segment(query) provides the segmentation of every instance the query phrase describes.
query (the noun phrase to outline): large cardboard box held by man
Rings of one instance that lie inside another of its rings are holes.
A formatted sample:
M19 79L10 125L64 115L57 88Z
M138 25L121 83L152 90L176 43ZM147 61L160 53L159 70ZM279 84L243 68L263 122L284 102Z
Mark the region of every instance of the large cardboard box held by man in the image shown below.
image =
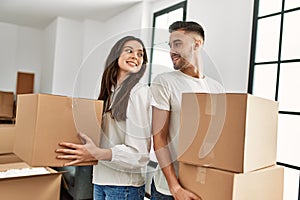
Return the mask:
M15 125L13 124L0 124L0 154L5 154L14 152L13 151L13 149L15 137Z
M82 144L82 142L78 136L78 132L86 134L92 139L98 147L100 143L101 121L102 117L103 101L85 99L43 94L25 94L17 96L16 136L15 138L14 153L31 166L63 166L68 160L60 160L56 158L55 149L60 148L59 143L62 142L69 142ZM85 162L78 165L92 165L98 162Z
M284 168L276 165L246 173L236 173L215 169L180 163L179 166L179 180L182 186L188 190L193 192L204 200L283 200L283 190L284 172Z
M30 176L29 172L22 175L23 171L16 173L16 171L10 171L13 170L31 169L25 162L20 162L21 163L0 164L0 173L4 173L10 170L7 177L1 176L0 181L0 191L1 199L6 200L20 200L18 199L27 200L41 199L46 200L60 200L60 193L61 177L63 175L48 167L44 169L49 173L39 173L32 171Z
M276 164L277 134L278 110L278 102L273 101L261 98L248 94L237 94L233 93L227 94L207 94L203 93L193 94L183 94L182 100L181 121L181 128L179 138L179 156L178 160L185 163L201 166L205 166L225 170L244 173Z

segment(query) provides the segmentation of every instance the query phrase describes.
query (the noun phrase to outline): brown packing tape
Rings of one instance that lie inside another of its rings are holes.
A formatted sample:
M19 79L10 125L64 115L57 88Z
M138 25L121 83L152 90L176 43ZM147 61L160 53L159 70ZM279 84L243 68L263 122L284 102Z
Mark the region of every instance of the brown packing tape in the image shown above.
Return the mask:
M209 155L213 150L214 147L218 141L220 137L223 127L225 121L226 111L226 94L206 94L206 99L204 103L205 103L205 115L211 116L210 117L210 123L208 128L204 139L199 151L198 155L199 159L202 159ZM201 123L201 118L200 120L200 125Z

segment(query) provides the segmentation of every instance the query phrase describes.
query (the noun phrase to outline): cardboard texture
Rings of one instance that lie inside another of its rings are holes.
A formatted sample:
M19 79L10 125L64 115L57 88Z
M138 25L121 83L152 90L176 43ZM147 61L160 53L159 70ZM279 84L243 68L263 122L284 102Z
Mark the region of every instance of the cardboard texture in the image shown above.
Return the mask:
M17 162L23 162L20 158L13 153L9 153L5 154L0 154L0 164L14 163Z
M100 143L101 123L102 115L103 101L84 99L77 98L73 99L69 97L43 94L24 94L22 95L18 95L17 108L16 129L16 133L14 149L14 153L23 160L32 166L61 166L70 161L57 159L56 156L55 149L62 148L58 144L61 142L70 142L79 144L83 144L78 136L78 132L84 133L90 137L98 147ZM98 162L91 162L81 163L77 165L94 165Z
M1 199L18 200L18 199L27 200L39 199L48 200L59 200L60 196L61 173L59 173L54 170L50 168L45 168L52 173L46 174L28 176L20 177L22 176L17 177L7 178L0 178L0 189ZM11 163L7 164L0 165L0 171L4 171L10 169L18 169L30 167L26 163Z
M0 127L0 154L12 153L13 152L13 148L15 137L15 125L13 124L1 124Z
M193 192L204 200L275 200L283 200L283 188L284 168L279 166L273 166L251 172L247 173L235 173L221 170L197 166L181 163L179 165L179 180L182 186L188 190Z
M8 92L0 91L0 117L8 118L12 118L13 116L13 112L14 96L13 92Z
M248 94L206 94L202 93L194 94L183 94L182 100L181 121L181 128L179 138L179 145L178 160L185 163L221 169L236 172L248 172L276 164L278 109L278 102L273 101L261 98Z

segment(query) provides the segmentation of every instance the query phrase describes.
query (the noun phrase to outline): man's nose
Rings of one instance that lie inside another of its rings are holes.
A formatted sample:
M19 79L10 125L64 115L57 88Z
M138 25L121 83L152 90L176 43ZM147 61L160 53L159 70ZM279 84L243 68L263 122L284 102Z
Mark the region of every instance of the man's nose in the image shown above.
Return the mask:
M178 51L176 49L172 48L170 48L170 51L169 51L171 55L174 54L178 54Z
M177 52L175 48L171 46L170 45L170 49L169 50L171 54L174 53L176 53Z

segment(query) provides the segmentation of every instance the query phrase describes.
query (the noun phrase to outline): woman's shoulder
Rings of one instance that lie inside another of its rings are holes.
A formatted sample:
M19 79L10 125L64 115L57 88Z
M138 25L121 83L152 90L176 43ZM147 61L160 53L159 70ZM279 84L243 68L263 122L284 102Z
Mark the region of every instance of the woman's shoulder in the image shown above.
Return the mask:
M137 84L132 88L131 93L132 94L143 93L145 93L143 94L148 93L149 89L149 87L147 83L137 82Z

